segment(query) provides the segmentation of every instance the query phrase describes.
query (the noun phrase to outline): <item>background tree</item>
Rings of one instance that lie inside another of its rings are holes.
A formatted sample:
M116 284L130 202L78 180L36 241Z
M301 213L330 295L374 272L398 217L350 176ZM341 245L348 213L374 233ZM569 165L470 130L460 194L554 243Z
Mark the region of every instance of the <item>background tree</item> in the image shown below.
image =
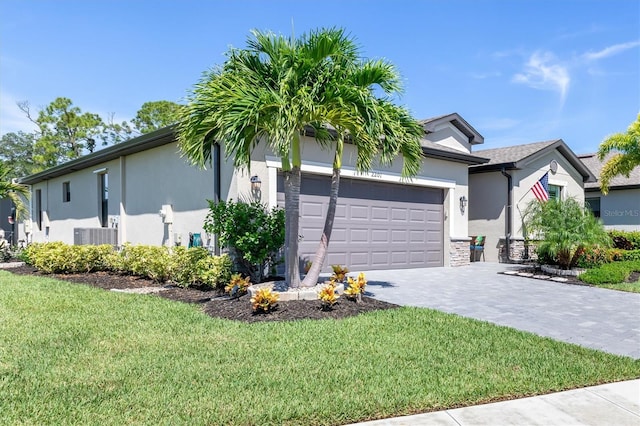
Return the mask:
M16 133L7 133L3 135L0 141L0 160L12 165L12 173L11 178L16 178L23 177L42 170L33 160L35 140L34 134L19 131Z
M635 167L640 166L640 113L635 121L630 125L626 133L617 133L608 137L606 140L601 143L598 152L598 156L601 161L611 153L615 153L604 165L600 174L600 184L602 193L606 195L609 189L609 185L611 181L615 176L622 175L628 177Z
M29 191L28 187L14 182L13 178L14 174L10 164L4 161L0 161L0 199L9 198L13 203L16 208L16 217L18 218L25 217L28 212L25 201L29 195Z
M611 239L598 219L594 217L590 210L573 198L564 200L552 199L546 202L541 202L534 200L528 205L524 215L525 225L531 236L539 235L540 241L537 246L538 255L555 259L558 265L566 270L575 266L583 250L592 246L610 247Z
M176 123L178 121L180 110L182 106L173 102L164 100L158 101L145 102L138 111L135 117L131 121L136 130L143 134L145 134Z
M372 142L361 146L375 152L380 143L376 136L383 133L372 128L365 130L366 121L361 114L364 110L355 105L351 96L345 96L337 85L339 78L333 77L341 64L356 63L358 59L356 44L340 29L322 29L296 39L255 31L247 43L247 49L234 49L228 52L224 65L208 73L196 84L182 113L178 129L179 141L183 154L196 164L204 168L211 158L214 145L219 142L225 144L227 156L233 157L235 167L249 167L251 151L263 140L280 158L284 182L285 204L285 278L290 287L300 286L298 255L299 201L301 177L301 137L309 127L316 141L326 147L345 135ZM358 154L358 168L364 170L370 169L373 156ZM358 91L359 95L371 96L370 88L364 83L365 90ZM328 131L328 127L339 130L336 135ZM339 157L342 145L338 143Z

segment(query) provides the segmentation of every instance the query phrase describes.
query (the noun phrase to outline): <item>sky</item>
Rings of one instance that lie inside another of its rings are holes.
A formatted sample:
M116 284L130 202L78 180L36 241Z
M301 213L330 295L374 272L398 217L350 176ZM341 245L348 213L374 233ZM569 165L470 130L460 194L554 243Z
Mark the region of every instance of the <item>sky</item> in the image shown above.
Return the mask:
M485 138L484 149L562 138L576 154L592 153L609 134L624 132L640 113L640 0L363 0L283 1L155 0L30 1L0 0L0 134L34 129L15 103L27 100L35 112L59 97L67 97L84 112L99 113L104 119L113 114L115 121L130 120L145 101L167 100L182 103L205 71L223 63L229 47L243 48L253 28L293 37L321 27L342 27L357 41L365 58L383 58L395 64L402 77L404 92L396 102L407 107L417 120L457 112Z

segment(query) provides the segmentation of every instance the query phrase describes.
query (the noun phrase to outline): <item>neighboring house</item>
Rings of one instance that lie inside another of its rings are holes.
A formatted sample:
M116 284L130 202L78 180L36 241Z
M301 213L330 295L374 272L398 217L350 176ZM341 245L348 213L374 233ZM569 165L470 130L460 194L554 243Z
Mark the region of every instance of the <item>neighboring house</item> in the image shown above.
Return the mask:
M69 243L91 243L106 242L114 244L187 245L189 233L201 233L205 245L215 247L215 238L203 232L203 223L208 211L207 199L259 200L273 208L283 200L279 159L262 144L253 151L250 170L234 170L231 161L226 161L223 146L218 149L208 170L199 170L180 157L173 128L169 127L102 150L25 178L20 182L31 186L32 241L63 241ZM352 270L445 266L469 263L469 245L467 217L459 202L468 198L468 166L487 161L470 153L472 146L483 143L483 137L456 113L423 121L425 136L422 142L424 155L423 166L418 176L410 180L403 180L400 175L403 160L399 159L389 168L377 168L364 176L354 170L356 154L353 146L345 146L340 192L327 263L346 265ZM303 137L303 173L300 214L301 254L306 258L314 253L320 237L329 198L332 152L321 150L313 138Z
M590 182L585 184L585 200L595 216L601 219L606 228L627 231L640 231L640 167L635 167L628 177L621 175L614 177L611 181L608 194L604 196L600 190L600 182ZM599 178L602 167L613 154L601 161L597 158L597 154L587 154L578 156L595 176Z
M548 172L548 185L550 197L564 199L575 196L580 202L584 201L583 183L595 181L595 176L590 171L561 139L548 141L486 150L475 151L474 154L489 159L487 163L469 166L469 232L471 236L482 235L486 237L485 250L486 261L503 262L518 261L530 258L529 247L525 243L525 236L523 230L523 215L528 204L536 199L530 188Z

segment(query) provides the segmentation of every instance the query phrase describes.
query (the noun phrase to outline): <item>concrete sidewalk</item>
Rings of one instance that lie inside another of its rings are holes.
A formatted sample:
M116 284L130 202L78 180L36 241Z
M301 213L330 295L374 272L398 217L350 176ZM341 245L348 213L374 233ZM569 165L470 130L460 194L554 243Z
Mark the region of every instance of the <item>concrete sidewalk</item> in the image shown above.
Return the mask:
M546 426L563 425L625 425L636 426L640 425L640 379L579 389L532 397L415 415L358 423L356 425L379 426L438 425L465 426L470 425L542 425Z

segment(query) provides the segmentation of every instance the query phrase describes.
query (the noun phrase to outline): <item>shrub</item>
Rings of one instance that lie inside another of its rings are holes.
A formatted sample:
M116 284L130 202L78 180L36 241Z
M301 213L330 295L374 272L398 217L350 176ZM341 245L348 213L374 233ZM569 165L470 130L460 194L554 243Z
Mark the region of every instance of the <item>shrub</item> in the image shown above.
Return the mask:
M333 275L331 276L331 280L334 280L341 283L344 282L346 275L349 271L347 267L344 267L340 265L332 265Z
M541 237L536 252L543 257L552 257L559 266L565 269L569 269L575 266L581 253L586 249L594 246L607 247L611 245L611 241L602 224L593 216L591 212L575 199L571 198L564 200L558 200L552 199L546 202L541 202L534 200L528 205L524 216L525 220L524 227L532 235Z
M284 211L278 208L268 211L264 205L259 202L246 203L229 201L223 201L215 202L208 200L210 210L205 220L204 227L205 231L218 235L221 245L228 248L238 265L237 269L244 274L250 276L253 282L263 282L266 273L270 273L280 261L279 253L284 244Z
M110 245L70 245L60 242L51 242L42 244L31 244L25 251L25 257L29 263L44 273L73 273L90 272L109 269L109 259L113 252L113 247Z
M623 251L622 253L622 260L625 261L640 261L640 249L636 250Z
M358 301L361 300L361 295L364 293L367 282L365 276L363 272L361 272L355 281L352 277L348 277L347 283L348 287L344 292L348 297L354 299Z
M163 282L170 278L171 261L169 251L167 247L159 246L131 245L125 244L117 255L110 258L110 264L113 270L121 273L139 276L151 279L158 282Z
M196 264L196 281L200 284L214 288L222 288L231 279L232 261L228 255L222 255L220 256L208 256L199 260Z
M319 291L318 296L321 301L323 309L332 309L333 305L337 302L338 298L340 297L336 290L336 281L331 281Z
M199 279L199 273L197 265L200 260L210 256L209 252L206 248L200 247L194 247L188 248L181 246L172 248L170 259L170 279L182 287L187 287L198 283Z
M225 291L230 297L235 298L239 297L247 293L249 286L251 286L250 278L249 276L242 278L241 274L237 273L232 275L229 284L225 287Z
M606 263L623 260L624 251L619 249L608 249L597 247L590 247L581 251L579 255L578 260L576 263L579 267L588 269L600 266Z
M616 284L621 283L628 279L632 271L640 271L640 261L633 261L631 262L618 262L605 264L599 267L588 270L579 276L579 279L590 284Z
M279 297L277 293L274 293L271 289L267 288L262 288L257 290L253 297L251 299L252 308L255 313L268 313L276 308Z
M615 248L626 250L640 250L640 231L628 231L610 230L608 233L612 240Z

